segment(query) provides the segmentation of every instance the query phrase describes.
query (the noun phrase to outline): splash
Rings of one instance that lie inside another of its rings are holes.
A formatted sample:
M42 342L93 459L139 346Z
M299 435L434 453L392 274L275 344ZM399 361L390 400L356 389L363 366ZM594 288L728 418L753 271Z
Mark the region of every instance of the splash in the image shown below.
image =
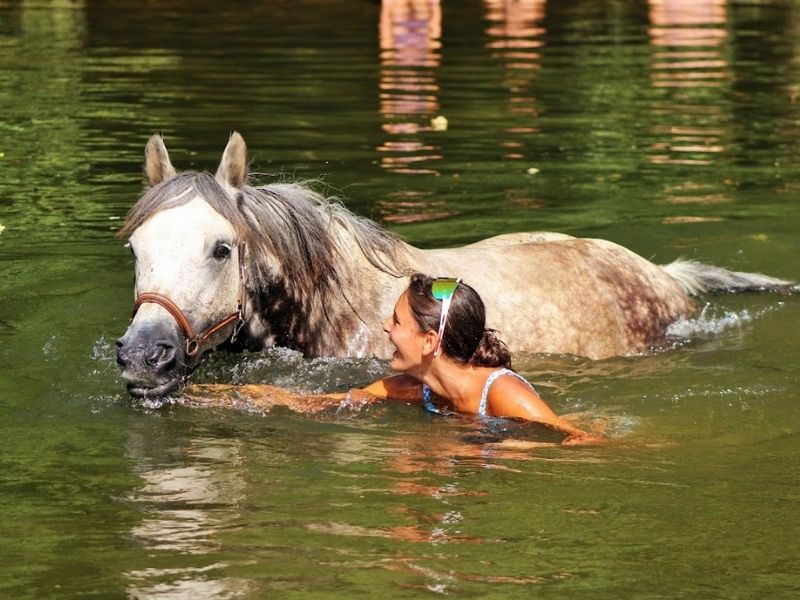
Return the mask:
M193 377L192 382L211 382L224 381L236 384L253 384L266 383L298 393L328 393L362 387L390 373L387 361L371 358L359 359L328 357L322 357L307 359L299 352L283 348L273 348L259 353L239 355L233 357L218 353L211 355L209 359Z
M49 362L57 358L58 352L57 343L58 345L58 340L55 335L51 335L43 346L42 348L42 352L45 358L45 360Z
M681 318L667 328L667 336L671 338L686 339L710 337L717 336L730 329L736 328L740 329L747 324L769 312L773 311L776 307L772 306L756 311L745 309L738 311L725 310L718 307L713 307L710 303L706 303L699 315L691 319ZM779 307L784 303L778 303Z
M93 345L90 352L90 357L92 361L116 365L115 357L116 353L115 345L113 341L108 339L104 336L101 336Z
M145 411L159 411L166 407L171 407L176 405L180 405L180 401L177 397L168 397L144 398L131 400L132 405L144 410Z

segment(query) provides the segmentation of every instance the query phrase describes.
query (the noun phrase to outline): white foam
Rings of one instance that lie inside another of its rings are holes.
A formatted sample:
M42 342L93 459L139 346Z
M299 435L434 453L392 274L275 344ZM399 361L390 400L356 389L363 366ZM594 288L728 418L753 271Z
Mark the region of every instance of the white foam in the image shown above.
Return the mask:
M201 368L194 378L195 381L201 380L214 381L227 380L234 384L255 383L266 383L297 392L314 393L324 393L334 391L345 391L354 387L361 387L389 374L388 362L372 358L360 359L329 357L322 357L307 359L299 352L282 348L275 348L264 351L237 357L214 355Z
M681 318L667 328L667 336L677 338L687 338L711 336L715 336L733 328L740 328L754 320L775 309L777 306L770 306L754 312L748 309L737 311L726 310L719 307L715 307L707 302L698 316L689 319ZM778 306L783 304L778 302Z

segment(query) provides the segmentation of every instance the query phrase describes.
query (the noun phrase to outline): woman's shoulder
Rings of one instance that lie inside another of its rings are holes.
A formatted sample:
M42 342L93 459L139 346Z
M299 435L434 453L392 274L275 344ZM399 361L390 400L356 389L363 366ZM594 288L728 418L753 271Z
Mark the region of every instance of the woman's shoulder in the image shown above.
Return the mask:
M499 397L509 394L520 394L520 393L537 395L532 385L522 376L510 369L502 368L492 371L488 376L486 382L487 390L490 398Z
M488 403L489 413L495 416L503 416L518 417L535 420L542 417L549 418L555 418L555 414L541 398L529 382L521 376L513 372L506 372L497 375L488 392Z

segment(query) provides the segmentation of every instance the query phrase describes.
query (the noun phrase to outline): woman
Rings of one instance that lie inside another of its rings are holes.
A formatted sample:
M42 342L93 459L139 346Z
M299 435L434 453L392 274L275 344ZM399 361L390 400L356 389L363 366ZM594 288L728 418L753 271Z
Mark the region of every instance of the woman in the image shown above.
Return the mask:
M422 403L426 410L437 413L451 411L482 416L511 417L537 422L565 435L565 443L588 441L589 434L570 425L553 412L525 379L511 369L511 354L493 330L485 328L485 306L477 292L459 279L433 278L418 273L411 276L410 284L397 301L392 315L383 325L395 349L390 365L398 374L378 381L361 390L354 390L347 394L326 395L313 401L320 400L315 408L326 408L348 396L350 400L368 401L373 398ZM270 394L269 405L285 404L296 410L304 410L299 399L284 391L268 386L237 386L237 399L258 404L258 397L268 390ZM201 388L216 394L231 392L231 386L194 386L188 390L190 398L198 399L195 393Z
M586 433L570 425L556 415L526 380L511 369L511 354L493 329L485 329L485 306L477 292L459 279L432 278L422 274L414 274L407 289L397 301L392 315L383 325L395 349L390 366L400 374L373 383L363 390L377 397L421 402L430 412L441 412L444 407L457 412L481 416L514 417L537 422L563 433L576 441L585 437Z

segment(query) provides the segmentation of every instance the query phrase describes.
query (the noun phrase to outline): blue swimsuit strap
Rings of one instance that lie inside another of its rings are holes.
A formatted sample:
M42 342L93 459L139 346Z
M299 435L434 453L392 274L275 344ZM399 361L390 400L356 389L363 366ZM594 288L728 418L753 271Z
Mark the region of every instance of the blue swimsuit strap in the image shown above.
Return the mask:
M496 379L504 375L511 375L526 383L533 391L533 387L525 378L514 371L506 368L500 368L490 374L485 383L483 389L478 411L478 416L485 417L487 406L489 389ZM426 385L422 384L422 392L423 406L426 411L436 414L446 414L441 410L433 403L431 389Z
M424 409L428 412L439 414L444 414L440 409L436 407L432 400L431 396L432 394L431 389L427 385L423 384L422 387L422 396Z
M522 376L510 369L504 368L500 368L489 375L483 389L478 411L478 415L482 417L487 416L486 412L488 401L488 396L491 385L493 384L495 380L504 375L511 375L523 382L535 391L532 385Z

